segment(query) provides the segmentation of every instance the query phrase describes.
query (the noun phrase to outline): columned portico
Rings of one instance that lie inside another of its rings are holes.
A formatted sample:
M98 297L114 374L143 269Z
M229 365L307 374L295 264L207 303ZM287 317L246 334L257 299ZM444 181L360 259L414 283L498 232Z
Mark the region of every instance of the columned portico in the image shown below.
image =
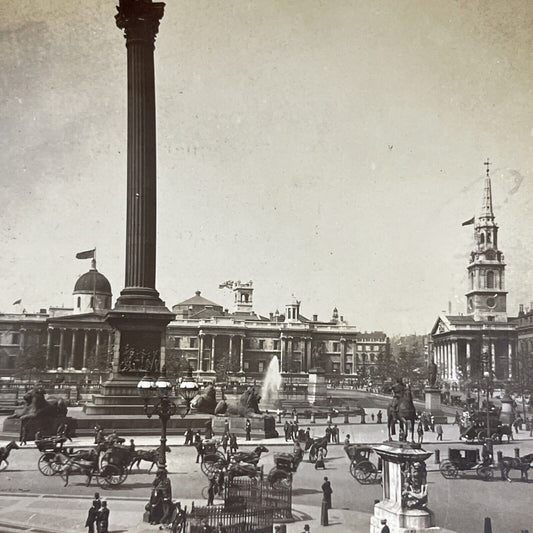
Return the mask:
M62 370L63 366L63 358L64 346L65 328L60 328L60 341L59 345L58 364L58 370Z
M240 346L239 367L239 372L242 373L244 372L244 345L245 335L241 335L240 338Z
M46 368L48 369L50 368L51 360L52 340L52 333L53 329L49 327L47 329L47 336L46 357Z

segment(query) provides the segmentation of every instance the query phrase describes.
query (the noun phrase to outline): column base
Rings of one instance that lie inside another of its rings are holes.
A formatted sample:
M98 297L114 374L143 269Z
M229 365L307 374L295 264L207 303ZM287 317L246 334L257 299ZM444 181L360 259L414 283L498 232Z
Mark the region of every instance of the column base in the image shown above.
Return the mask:
M391 533L437 533L441 531L441 527L436 527L433 513L429 510L415 509L409 509L409 510L387 506L384 502L379 502L374 507L374 513L370 521L370 533L381 533L383 527L382 520L386 520L386 524L389 528Z

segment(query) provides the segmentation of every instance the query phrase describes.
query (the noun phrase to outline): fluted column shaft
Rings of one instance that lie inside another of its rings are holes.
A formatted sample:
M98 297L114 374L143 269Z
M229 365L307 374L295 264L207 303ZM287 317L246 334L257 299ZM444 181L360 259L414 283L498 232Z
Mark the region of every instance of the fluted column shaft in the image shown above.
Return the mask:
M128 64L127 72L128 83L127 211L125 286L122 296L157 298L158 294L155 290L156 258L156 130L154 68L154 48L155 38L164 9L164 3L153 3L149 0L120 0L116 21L118 27L124 30L126 40Z

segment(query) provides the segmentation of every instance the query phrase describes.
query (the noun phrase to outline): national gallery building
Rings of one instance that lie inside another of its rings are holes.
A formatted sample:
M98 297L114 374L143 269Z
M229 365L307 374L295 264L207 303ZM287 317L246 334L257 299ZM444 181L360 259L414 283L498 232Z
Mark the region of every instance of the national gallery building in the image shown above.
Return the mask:
M194 296L171 307L176 318L167 325L166 362L171 367L169 359L176 356L185 359L199 378L214 379L219 364L224 363L229 371L240 376L261 380L273 356L277 356L281 371L292 375L305 374L312 367L320 363L330 378L345 379L356 378L360 373L371 378L380 357L390 357L390 342L384 332L359 333L355 326L348 324L335 308L329 321L319 320L317 314L309 318L301 314L299 301L292 299L281 313L277 311L266 317L255 313L253 298L253 283L237 281L225 284L234 293L234 306L231 311L204 297L197 291ZM72 307L41 309L39 313L0 314L0 377L11 376L15 373L17 356L42 361L52 379L61 377L70 382L95 381L107 375L114 341L114 330L106 321L106 316L112 305L111 283L97 269L93 258L90 270L78 278L74 286Z

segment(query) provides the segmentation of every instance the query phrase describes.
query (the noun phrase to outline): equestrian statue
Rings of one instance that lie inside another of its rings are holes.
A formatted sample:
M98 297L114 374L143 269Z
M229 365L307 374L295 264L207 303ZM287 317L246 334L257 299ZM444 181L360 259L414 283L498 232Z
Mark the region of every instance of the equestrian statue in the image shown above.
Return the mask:
M410 431L412 443L414 440L414 432L416 416L416 410L413 402L411 390L403 384L402 379L398 378L392 389L393 393L393 397L387 409L388 419L388 436L390 441L392 436L396 434L396 423L399 423L399 441L407 441L408 434Z

